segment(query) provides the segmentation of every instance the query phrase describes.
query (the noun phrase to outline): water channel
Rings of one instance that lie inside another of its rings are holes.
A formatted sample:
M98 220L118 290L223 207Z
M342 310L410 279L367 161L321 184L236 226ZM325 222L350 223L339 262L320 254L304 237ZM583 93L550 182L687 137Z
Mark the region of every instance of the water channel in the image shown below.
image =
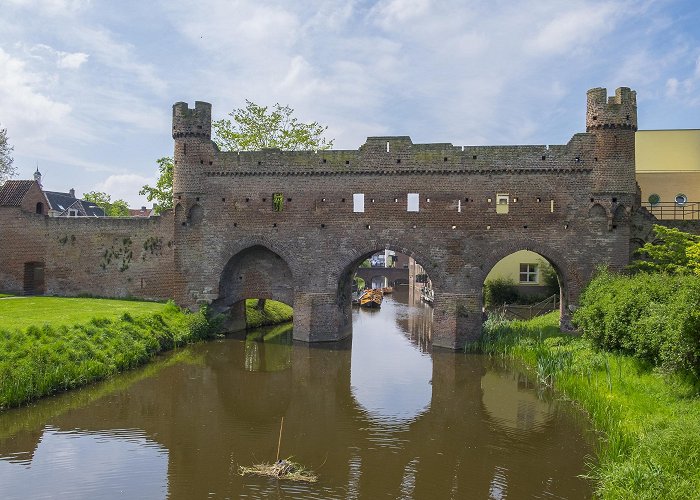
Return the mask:
M90 387L47 399L32 406L0 413L0 499L94 498L313 498L324 499L591 498L591 484L580 478L592 453L592 438L584 417L571 406L539 388L522 370L482 356L430 349L431 309L408 295L404 286L385 298L381 310L354 310L352 339L339 344L318 346L292 343L290 326L275 327L240 339L231 337L178 350L143 368ZM280 455L293 457L319 475L317 484L297 483L237 474L239 466L274 461L277 451L280 418L285 417Z

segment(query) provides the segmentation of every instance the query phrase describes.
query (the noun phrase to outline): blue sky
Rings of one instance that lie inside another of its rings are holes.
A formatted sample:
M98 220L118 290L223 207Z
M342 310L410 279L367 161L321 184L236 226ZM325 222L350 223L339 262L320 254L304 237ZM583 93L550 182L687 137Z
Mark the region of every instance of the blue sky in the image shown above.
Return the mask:
M171 154L170 119L173 102L201 100L212 102L215 119L251 100L259 104L292 106L301 120L325 123L337 149L356 149L370 135L410 135L414 142L451 142L457 145L518 144L561 144L584 129L585 93L588 88L628 86L638 91L640 129L700 128L700 3L695 0L566 0L461 0L320 0L316 1L218 0L117 1L99 0L0 0L0 127L7 128L20 178L29 178L38 162L48 190L105 191L138 207L145 201L136 194L141 184L155 182L156 158Z

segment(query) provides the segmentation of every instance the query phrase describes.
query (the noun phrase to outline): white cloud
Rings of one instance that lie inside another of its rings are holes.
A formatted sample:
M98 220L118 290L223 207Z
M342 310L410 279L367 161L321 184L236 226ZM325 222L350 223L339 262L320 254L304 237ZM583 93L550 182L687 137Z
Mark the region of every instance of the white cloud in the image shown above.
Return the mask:
M112 200L122 199L128 202L129 206L133 208L139 208L144 205L149 207L153 204L147 202L145 196L140 196L137 194L144 184L154 186L157 180L154 176L144 176L139 174L131 173L129 174L116 174L108 176L102 183L99 183L92 188L88 188L87 191L93 191L104 192L110 194Z
M59 68L73 69L77 69L88 60L89 55L81 52L72 53L60 52L57 64Z

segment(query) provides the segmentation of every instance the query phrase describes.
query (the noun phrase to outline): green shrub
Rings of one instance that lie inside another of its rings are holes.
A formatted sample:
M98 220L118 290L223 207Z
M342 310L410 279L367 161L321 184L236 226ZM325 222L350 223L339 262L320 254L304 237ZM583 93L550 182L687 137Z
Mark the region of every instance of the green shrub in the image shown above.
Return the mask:
M506 304L517 302L519 296L516 285L512 280L503 278L496 278L496 279L484 281L484 302L486 307L497 307Z
M574 315L574 322L583 329L584 336L590 339L597 348L627 353L670 372L687 372L696 376L700 375L700 277L691 275L676 275L641 273L631 276L618 275L602 270L591 282L580 298L580 307Z

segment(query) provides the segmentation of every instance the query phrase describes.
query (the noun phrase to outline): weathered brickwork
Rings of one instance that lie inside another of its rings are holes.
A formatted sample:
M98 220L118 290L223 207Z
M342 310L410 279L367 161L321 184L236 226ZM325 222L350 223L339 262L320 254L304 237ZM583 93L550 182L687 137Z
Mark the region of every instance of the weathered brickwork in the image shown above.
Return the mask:
M174 248L172 237L172 215L150 219L88 218L69 217L53 218L12 207L0 207L0 290L21 293L24 289L24 269L27 262L38 262L44 264L44 293L60 295L92 294L97 296L118 297L131 296L152 299L166 299L172 297L172 264Z
M428 272L435 288L434 345L455 348L480 334L483 278L501 257L520 249L536 250L553 264L562 282L563 323L568 323L569 311L597 264L605 263L619 269L628 263L630 232L629 217L637 199L634 169L635 92L622 88L609 100L604 88L589 91L586 133L577 134L564 146L456 147L450 144L414 145L408 137L374 137L354 151L286 152L275 150L239 153L221 153L211 141L211 107L198 101L193 110L178 102L173 109L173 136L175 140L175 266L177 276L174 291L177 302L189 306L211 301L216 309L225 310L246 297L269 297L291 302L295 311L295 337L303 341L334 340L347 336L351 328L350 277L361 261L377 251L387 248L413 256ZM419 212L407 212L407 193L419 193ZM353 212L353 194L364 193L364 213ZM508 214L497 213L497 195L508 195ZM274 279L266 286L259 270L270 269L284 284ZM252 266L251 249L265 249L257 263ZM281 194L282 207L272 201Z
M174 209L170 216L147 220L50 219L15 208L0 209L3 224L0 251L0 289L21 290L24 263L34 261L45 263L46 292L65 294L130 295L155 298L174 297L179 304L190 307L209 302L216 310L231 313L231 324L241 324L242 299L253 297L277 299L294 306L294 338L306 341L331 341L346 337L351 332L351 276L361 261L386 248L412 256L429 274L435 290L433 346L457 348L480 335L483 281L499 259L522 248L538 252L556 268L562 287L562 323L568 325L572 307L597 265L605 263L617 269L627 265L630 248L630 215L639 205L634 169L635 93L623 87L608 99L606 89L589 90L585 133L575 134L567 145L549 146L460 147L449 144L413 144L409 137L372 137L356 151L284 152L276 150L236 153L220 152L211 140L211 105L197 101L193 109L183 102L173 106L173 137L175 141ZM419 194L419 211L408 211L408 193ZM364 212L354 212L354 194L364 194ZM155 238L160 244L154 253L146 248ZM121 263L127 251L132 252L126 270Z

